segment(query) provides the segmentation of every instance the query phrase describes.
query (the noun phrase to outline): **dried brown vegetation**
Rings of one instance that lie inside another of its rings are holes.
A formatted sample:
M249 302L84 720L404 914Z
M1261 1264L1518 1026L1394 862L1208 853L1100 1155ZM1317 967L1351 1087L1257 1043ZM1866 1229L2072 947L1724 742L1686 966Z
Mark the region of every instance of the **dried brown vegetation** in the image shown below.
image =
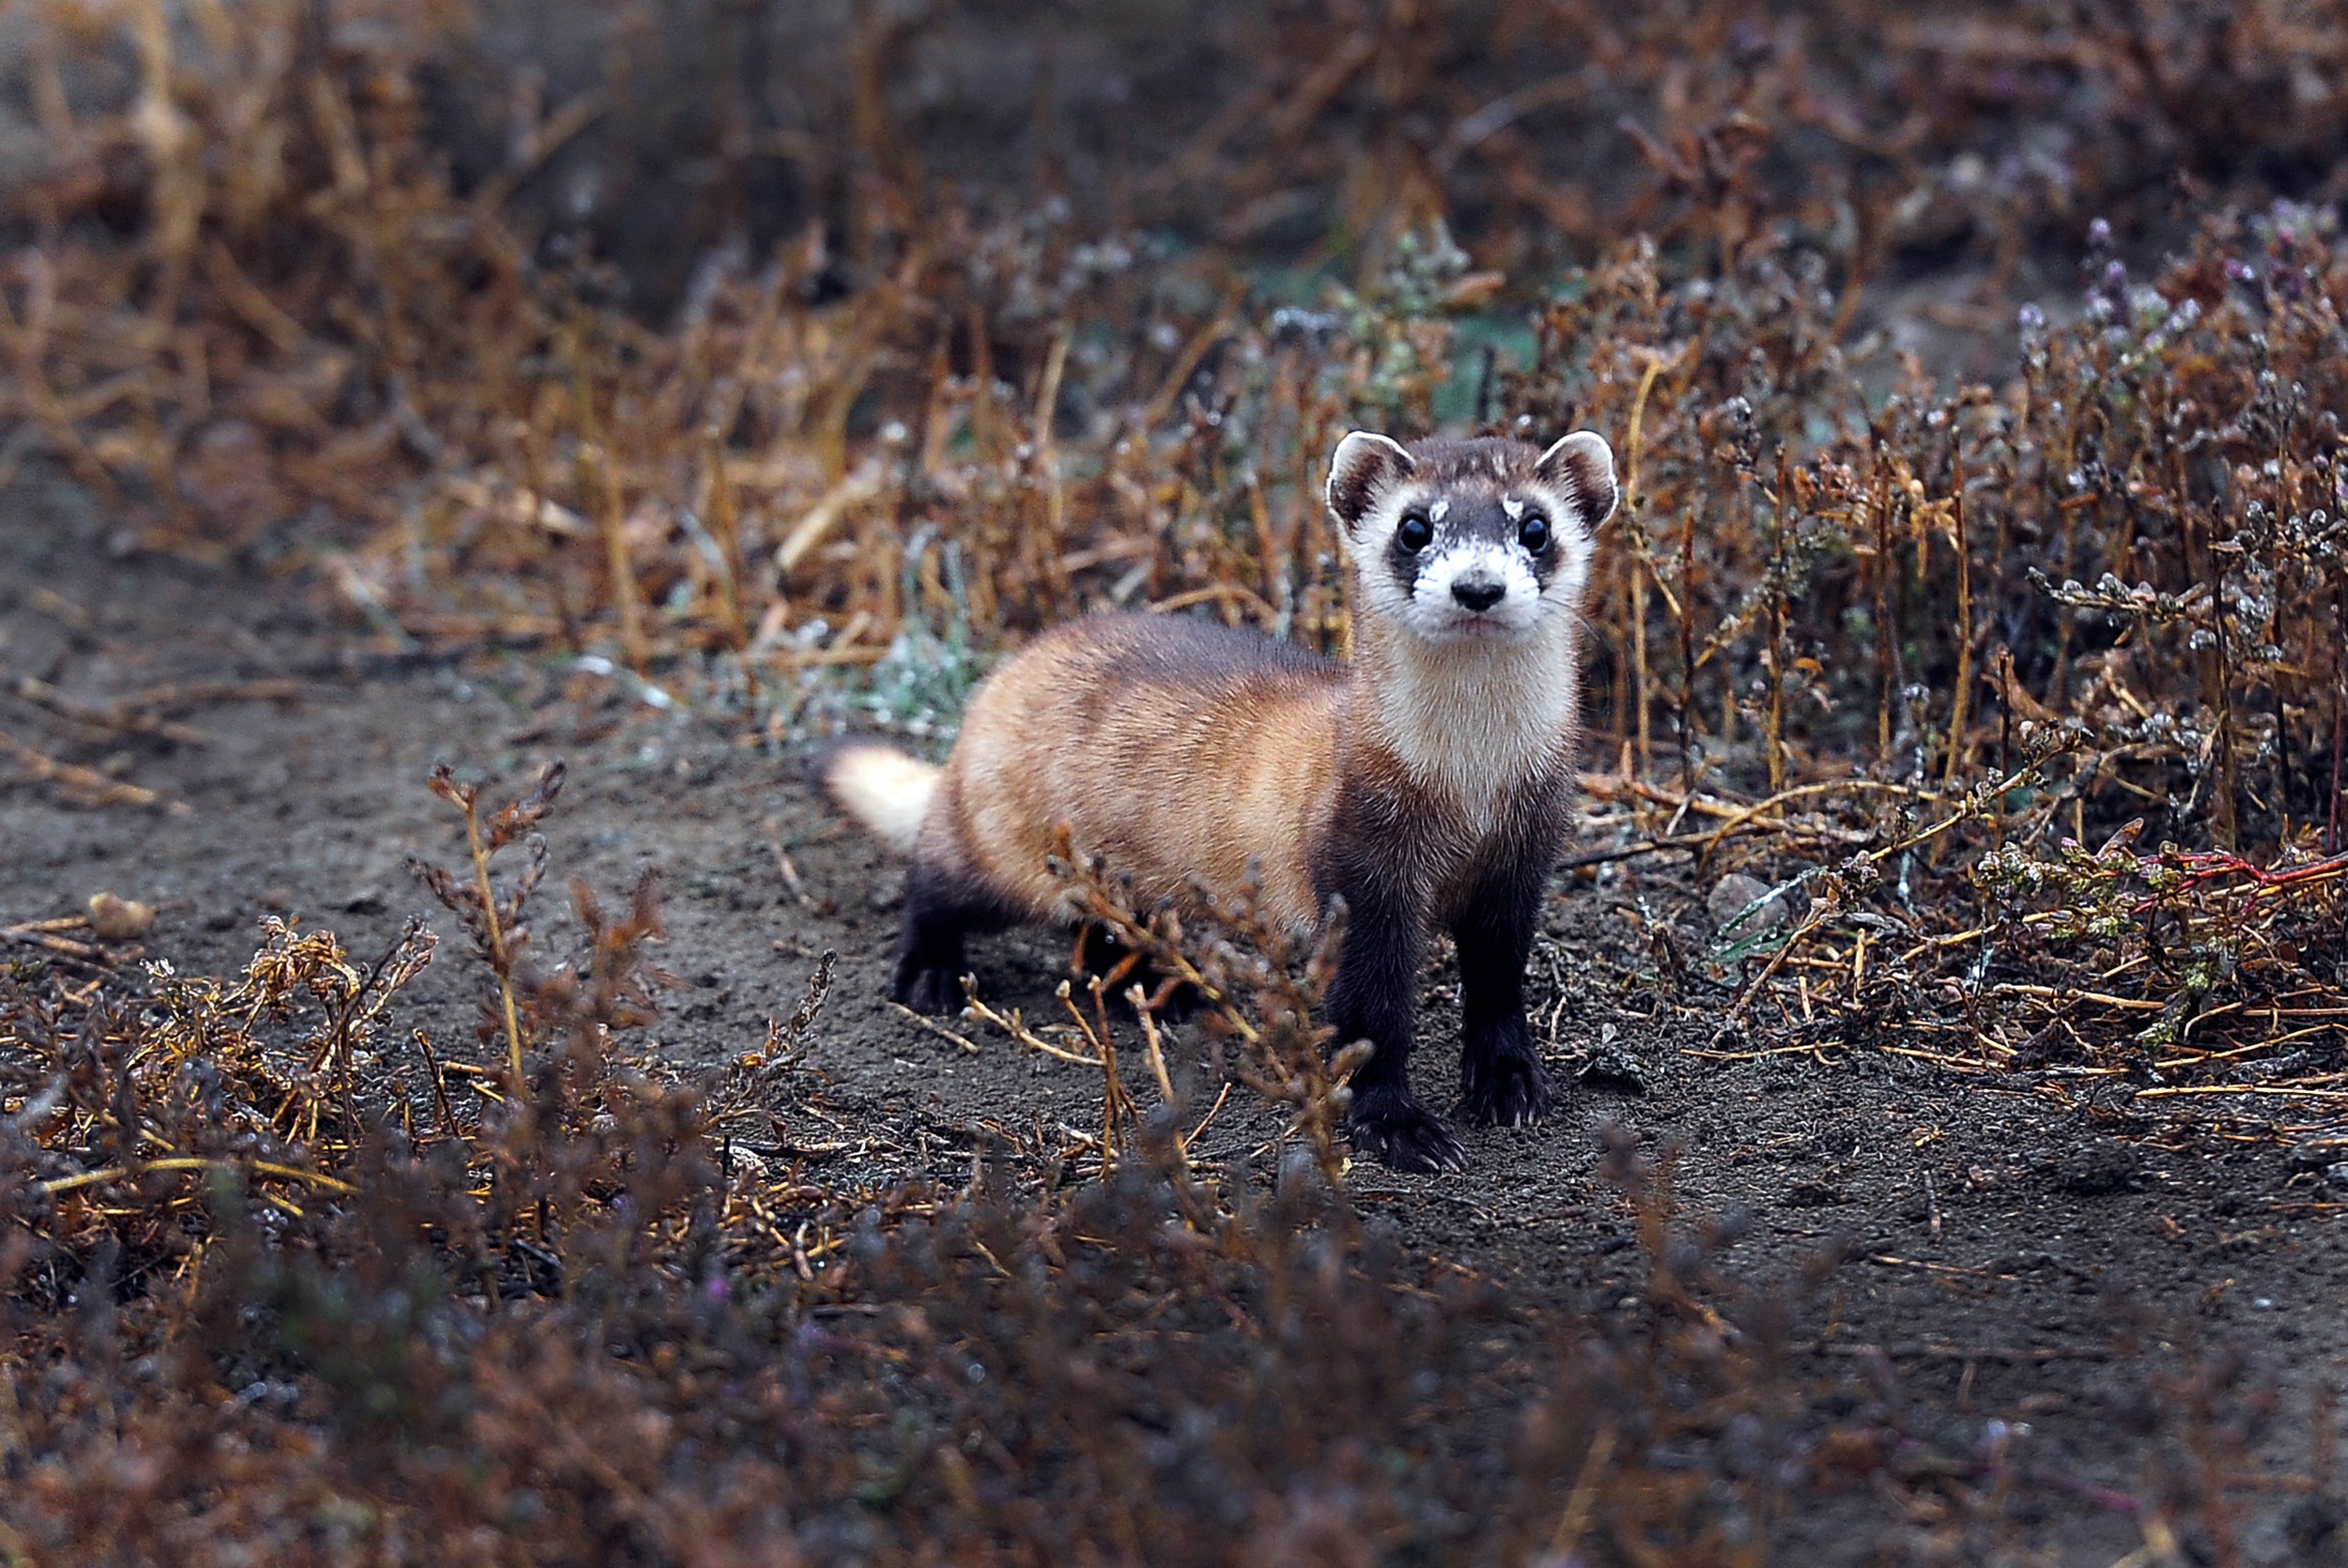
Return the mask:
M1113 1053L1099 1178L1058 1191L1066 1148L1040 1165L1011 1147L976 1148L964 1189L842 1190L789 1163L790 1051L821 1011L826 972L765 1052L698 1085L624 1048L641 1013L626 993L654 912L605 924L581 885L582 952L546 972L522 958L537 851L505 889L420 869L478 932L486 1026L472 1050L397 1031L398 992L434 956L417 925L371 965L356 965L331 934L270 923L266 944L236 981L183 980L158 966L140 1003L37 974L0 978L0 1092L8 1095L8 1470L0 1547L30 1560L214 1561L252 1551L393 1562L464 1550L536 1560L1137 1560L1206 1561L1372 1552L1409 1543L1518 1557L1540 1539L1619 1531L1691 1560L1715 1560L1782 1508L1793 1472L1765 1468L1718 1496L1651 1467L1666 1440L1811 1448L1773 1392L1790 1323L1772 1299L1741 1304L1703 1261L1729 1237L1680 1232L1666 1187L1625 1147L1615 1177L1642 1208L1666 1314L1650 1333L1543 1319L1407 1256L1331 1187L1327 1074L1296 1096L1308 1134L1271 1191L1190 1161L1174 1113L1120 1117ZM1153 947L1249 1035L1296 1029L1296 1018L1243 1013L1217 986L1233 956ZM1544 1391L1511 1410L1531 1423L1521 1440L1474 1414L1477 1387L1494 1376ZM498 814L484 842L544 815L545 786ZM1562 1500L1540 1488L1562 1466L1585 1483ZM1256 983L1296 1005L1302 995L1259 964ZM1102 894L1101 909L1136 937L1146 929ZM500 1058L517 1018L520 1072Z
M1291 1062L1293 1090L1262 1041L1300 1023L1225 993L1236 970L1270 1002L1309 1005L1295 984L1228 948L1147 926L1096 884L1098 911L1252 1039L1254 1086L1296 1110L1303 1136L1269 1185L1194 1161L1147 1022L1084 1024L1094 1046L1141 1033L1168 1103L1135 1115L1104 1049L1104 1135L1049 1150L975 1145L965 1183L856 1190L824 1180L793 1154L794 1053L821 1017L828 965L765 1048L694 1083L626 1045L641 1007L627 995L655 912L601 923L580 885L581 949L545 971L526 959L527 891L546 861L537 849L518 873L487 872L500 937L476 952L486 1025L471 1047L400 1027L401 992L435 955L417 925L370 964L355 963L332 934L271 923L245 975L226 983L151 971L148 996L23 970L0 978L9 1352L0 1547L21 1560L544 1560L1367 1561L1398 1552L1485 1560L1751 1561L1774 1527L1868 1487L1919 1489L1952 1526L1993 1541L2017 1492L2143 1515L2148 1532L2226 1515L2226 1491L2274 1481L2254 1457L2263 1430L2218 1370L2180 1376L2154 1443L2177 1491L2117 1494L1950 1437L1875 1367L1876 1391L1821 1408L1793 1375L1800 1301L1833 1258L1785 1292L1737 1286L1718 1269L1739 1230L1677 1213L1669 1169L1617 1140L1605 1171L1636 1220L1645 1302L1532 1305L1404 1251L1330 1182L1326 1071ZM469 877L421 869L459 910L479 911ZM534 822L549 802L545 787L493 820ZM503 1017L520 1019L521 1074L503 1061Z
M2348 243L2339 235L2348 27L2325 6L1813 7L1475 5L1078 8L1058 44L975 8L574 7L575 43L508 58L533 8L55 1L2 16L1 470L61 463L121 518L121 544L296 564L380 644L541 647L781 741L851 721L940 737L994 648L1090 607L1206 613L1340 650L1349 634L1319 466L1346 427L1605 432L1626 484L1598 576L1593 875L1633 856L1756 874L1791 917L1734 911L1703 948L1658 920L1633 1001L1719 1015L1713 1054L1894 1055L2072 1097L2123 1092L2173 1134L2285 1141L2337 1163L2348 1098L2348 833L2340 771L2348 685ZM1192 1161L1200 1116L1165 1070L1150 1007L1112 1019L1122 976L1070 999L1074 1043L1104 1085L1098 1138L1060 1148L974 1147L967 1186L844 1190L783 1162L796 1052L819 1029L827 967L764 1047L700 1084L623 1048L656 997L657 884L614 917L575 887L583 950L545 967L529 938L557 775L498 815L442 775L467 858L422 874L471 936L486 981L477 1043L400 1031L398 992L432 955L423 930L364 964L324 932L278 926L241 977L127 976L80 924L16 927L0 994L0 1259L11 1346L0 1382L0 1557L131 1560L473 1556L528 1560L1755 1561L1784 1519L1858 1488L1934 1498L1960 1536L2033 1487L2140 1518L2150 1563L2190 1520L2219 1562L2260 1412L2217 1363L2166 1391L2172 1491L2114 1498L1943 1444L1882 1388L1826 1417L1788 1382L1797 1298L1741 1293L1709 1269L1733 1235L1674 1216L1668 1171L1615 1153L1651 1275L1637 1319L1526 1309L1404 1254L1343 1196L1338 1081L1310 1027L1318 958L1122 906L1109 868L1075 867L1104 924L1202 998L1238 1081L1282 1105L1298 1137L1274 1189ZM0 732L24 776L100 804L173 803ZM72 712L22 685L16 699L100 733L171 724L152 706ZM1902 315L1913 280L1953 272L1963 285ZM2334 1487L2321 1443L2301 1489Z

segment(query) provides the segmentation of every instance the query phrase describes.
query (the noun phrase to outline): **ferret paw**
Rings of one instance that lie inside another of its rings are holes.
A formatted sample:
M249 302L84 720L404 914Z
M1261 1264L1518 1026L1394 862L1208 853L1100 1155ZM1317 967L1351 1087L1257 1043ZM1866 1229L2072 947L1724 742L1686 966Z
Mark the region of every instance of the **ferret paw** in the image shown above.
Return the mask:
M915 1011L933 1016L950 1015L960 1011L965 1000L962 977L956 971L945 967L913 968L909 966L900 969L891 992L898 1002Z
M1531 1126L1546 1117L1552 1102L1547 1075L1540 1062L1531 1055L1506 1053L1478 1056L1472 1053L1463 1060L1461 1091L1458 1107L1460 1117L1472 1125Z
M1468 1163L1464 1148L1441 1120L1406 1094L1370 1095L1357 1099L1348 1120L1348 1135L1357 1150L1398 1171L1427 1173L1466 1171Z

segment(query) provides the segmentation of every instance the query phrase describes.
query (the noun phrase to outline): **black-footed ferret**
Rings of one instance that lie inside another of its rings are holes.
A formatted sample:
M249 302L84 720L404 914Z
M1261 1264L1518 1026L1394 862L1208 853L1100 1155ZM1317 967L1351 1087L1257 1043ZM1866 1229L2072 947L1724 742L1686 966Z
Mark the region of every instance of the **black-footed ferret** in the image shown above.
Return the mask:
M895 985L899 999L935 1012L958 1003L966 931L1074 915L1046 863L1058 823L1070 824L1074 847L1130 875L1142 909L1162 897L1188 902L1192 877L1222 893L1256 870L1258 908L1268 923L1307 934L1342 897L1349 925L1324 1010L1339 1044L1367 1038L1374 1053L1353 1077L1350 1131L1356 1146L1402 1170L1464 1169L1460 1144L1410 1092L1406 1068L1423 943L1435 923L1455 936L1461 976L1463 1038L1460 1114L1474 1123L1524 1124L1545 1114L1551 1096L1524 1016L1521 985L1543 890L1568 825L1579 716L1578 634L1596 528L1612 515L1618 495L1609 446L1584 430L1540 450L1509 439L1429 440L1410 446L1357 431L1337 445L1325 495L1353 571L1353 657L1344 665L1273 638L1175 617L1103 614L1053 629L1004 664L977 691L943 769L867 741L841 746L823 769L832 795L878 837L912 856Z

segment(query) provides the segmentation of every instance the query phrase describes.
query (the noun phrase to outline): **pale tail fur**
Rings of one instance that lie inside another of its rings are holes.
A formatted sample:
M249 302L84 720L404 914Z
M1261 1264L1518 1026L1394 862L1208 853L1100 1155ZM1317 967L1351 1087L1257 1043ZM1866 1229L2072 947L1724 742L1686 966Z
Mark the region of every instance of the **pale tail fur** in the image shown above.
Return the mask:
M882 745L853 743L838 747L823 768L823 780L835 800L872 833L899 853L910 854L916 848L928 808L938 786L942 769Z

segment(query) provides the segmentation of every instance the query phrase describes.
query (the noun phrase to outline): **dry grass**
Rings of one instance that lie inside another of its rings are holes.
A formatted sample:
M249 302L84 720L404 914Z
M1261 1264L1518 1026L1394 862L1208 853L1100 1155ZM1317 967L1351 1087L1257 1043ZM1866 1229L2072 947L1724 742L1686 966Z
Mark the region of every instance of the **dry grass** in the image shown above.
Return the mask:
M0 1548L16 1560L404 1562L465 1555L524 1561L1371 1561L1397 1554L1492 1561L1752 1562L1773 1529L1874 1490L1934 1516L1950 1543L2006 1540L2014 1496L2050 1497L2221 1539L2242 1495L2278 1486L2328 1495L2327 1461L2291 1476L2258 1461L2268 1408L2231 1362L2177 1372L2147 1426L2147 1491L2120 1493L1949 1434L1930 1408L1899 1396L1888 1359L2066 1353L1923 1345L1865 1349L1874 1392L1820 1405L1796 1373L1803 1299L1838 1261L1831 1251L1782 1293L1737 1286L1722 1268L1740 1231L1679 1213L1670 1167L1616 1138L1603 1168L1637 1234L1636 1310L1522 1302L1454 1266L1413 1258L1324 1176L1334 1088L1317 1055L1283 1063L1265 1043L1286 1030L1309 1045L1308 993L1231 945L1248 928L1183 936L1142 922L1094 881L1097 910L1248 1042L1251 1084L1297 1114L1300 1136L1270 1185L1192 1159L1180 1103L1135 1115L1117 1059L1156 1061L1150 1022L1077 1017L1105 1083L1103 1137L1051 1148L974 1145L966 1182L854 1190L816 1176L786 1136L816 1085L794 1065L824 1006L827 963L765 1047L694 1082L628 1049L653 902L614 923L574 884L581 948L560 963L530 956L528 896L548 853L528 844L517 869L488 859L486 902L466 870L420 869L474 929L485 1026L471 1045L403 1027L402 990L435 955L418 922L373 962L355 962L331 934L271 924L245 974L226 983L152 969L147 997L23 969L0 976L7 1299ZM485 845L545 818L550 789L492 813ZM504 1019L519 1019L521 1073L505 1062Z

